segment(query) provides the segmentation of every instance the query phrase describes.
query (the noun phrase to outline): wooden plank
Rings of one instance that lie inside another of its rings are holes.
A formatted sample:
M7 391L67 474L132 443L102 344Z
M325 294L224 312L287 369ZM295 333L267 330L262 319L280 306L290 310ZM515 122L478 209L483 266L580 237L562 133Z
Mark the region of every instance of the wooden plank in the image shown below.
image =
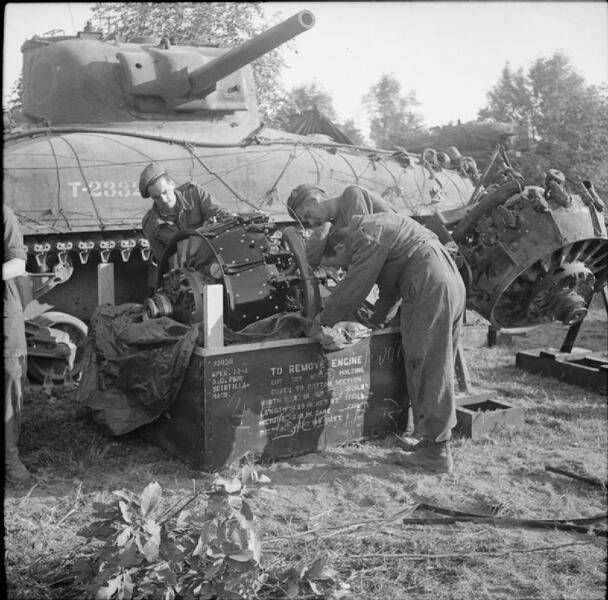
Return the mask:
M571 360L563 359L564 354L557 353L549 349L523 351L516 354L516 366L535 374L554 377L571 384L592 388L598 390L605 390L608 384L608 371L602 366L593 366L582 364L580 361L585 359L586 355L577 352L564 355L573 359ZM604 361L595 353L589 353L592 365L597 365L597 361L608 363L608 361Z
M220 348L224 347L224 341L223 328L224 324L223 315L223 285L214 284L203 286L203 334L204 346L209 349Z
M464 356L461 342L459 342L457 348L455 359L455 373L459 389L460 392L469 393L470 391L470 381L468 368Z
M114 265L111 261L106 263L99 263L97 266L97 281L98 301L98 305L107 304L115 305L115 288Z

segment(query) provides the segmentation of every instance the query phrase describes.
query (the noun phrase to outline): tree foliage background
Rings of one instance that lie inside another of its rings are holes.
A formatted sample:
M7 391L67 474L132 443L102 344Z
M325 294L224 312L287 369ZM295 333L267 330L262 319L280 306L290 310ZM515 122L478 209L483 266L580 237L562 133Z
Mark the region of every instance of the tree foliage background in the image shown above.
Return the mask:
M395 146L404 146L408 141L421 135L424 130L423 119L415 110L419 103L413 90L403 95L401 91L401 85L394 75L383 74L377 83L373 85L363 99L370 121L370 137L378 147L390 149Z
M270 124L283 129L290 130L291 120L295 115L299 115L315 107L341 130L357 145L362 145L366 144L363 134L356 126L353 119L340 120L333 105L333 99L330 93L315 82L294 86L286 95L277 110L274 120Z
M479 111L479 118L509 121L527 128L532 142L532 152L524 153L519 162L524 175L537 184L547 169L554 168L559 169L569 176L581 179L591 179L602 194L608 194L608 87L589 86L575 70L567 56L557 51L550 58L538 57L525 72L521 69L514 71L506 64L497 83L489 92L487 105Z

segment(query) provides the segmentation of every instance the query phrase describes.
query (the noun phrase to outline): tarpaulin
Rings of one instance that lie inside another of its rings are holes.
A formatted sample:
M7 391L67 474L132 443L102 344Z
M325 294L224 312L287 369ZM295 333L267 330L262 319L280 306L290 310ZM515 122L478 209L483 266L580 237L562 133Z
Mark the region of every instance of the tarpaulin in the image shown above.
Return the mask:
M326 116L315 107L311 109L303 112L303 113L291 116L287 128L288 131L301 135L322 134L331 137L335 142L350 145L356 144Z
M91 409L94 420L108 428L115 435L122 435L154 420L170 407L177 395L192 353L198 342L199 332L198 325L184 325L166 317L157 319L143 320L143 309L141 304L124 304L119 306L103 305L97 308L92 317L83 361L83 374L79 389L79 401Z

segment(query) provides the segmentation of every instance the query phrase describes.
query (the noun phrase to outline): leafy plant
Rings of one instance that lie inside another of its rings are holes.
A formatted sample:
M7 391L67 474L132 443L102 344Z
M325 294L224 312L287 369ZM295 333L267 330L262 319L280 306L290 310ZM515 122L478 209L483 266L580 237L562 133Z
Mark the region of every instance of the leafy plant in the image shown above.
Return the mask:
M256 485L270 482L269 478L260 474L250 465L244 465L235 477L216 477L209 488L198 491L170 506L163 502L161 486L156 482L149 483L140 495L125 491L113 491L114 500L109 503L93 503L95 521L78 532L91 546L87 555L76 560L73 567L76 587L83 593L98 600L142 600L150 598L168 600L198 598L238 599L275 598L278 590L282 597L321 597L342 598L349 590L344 584L336 591L337 573L326 564L326 559L319 554L309 564L304 560L277 576L271 576L263 567L261 561L261 546L253 526L254 515L247 499Z
M136 600L150 598L169 600L176 598L254 598L267 578L260 564L261 548L253 527L253 513L246 499L248 485L270 481L246 465L235 478L216 477L209 488L195 493L177 505L164 507L161 486L155 482L149 484L139 496L125 491L112 492L115 498L112 503L94 503L95 522L77 532L90 543L94 539L103 542L94 554L76 562L74 566L77 581L85 591L99 600Z

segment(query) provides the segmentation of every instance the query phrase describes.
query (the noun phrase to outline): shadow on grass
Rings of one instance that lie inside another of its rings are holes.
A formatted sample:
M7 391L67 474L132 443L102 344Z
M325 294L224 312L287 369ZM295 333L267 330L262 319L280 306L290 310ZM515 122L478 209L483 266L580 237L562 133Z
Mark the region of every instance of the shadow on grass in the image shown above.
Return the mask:
M135 490L142 488L152 479L158 480L163 488L180 480L188 480L201 475L160 448L149 443L139 431L118 437L113 437L93 421L87 409L82 408L77 401L76 389L56 389L50 394L38 388L29 388L25 395L19 446L21 458L38 482L32 496L55 495L63 489L73 491L75 482L80 483L89 491L101 490L110 486L117 489L127 486Z

